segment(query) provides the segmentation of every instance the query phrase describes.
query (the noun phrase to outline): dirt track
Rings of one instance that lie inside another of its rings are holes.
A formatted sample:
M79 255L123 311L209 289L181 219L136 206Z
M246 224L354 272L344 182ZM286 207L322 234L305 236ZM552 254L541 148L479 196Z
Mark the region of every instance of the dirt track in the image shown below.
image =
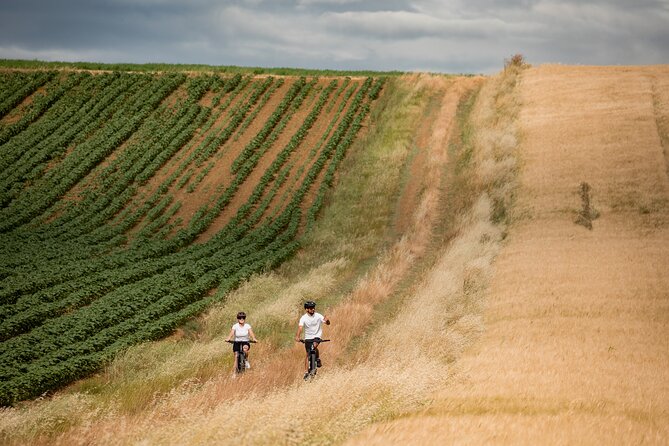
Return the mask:
M667 175L667 126L669 114L669 67L582 67L542 66L525 71L520 87L522 103L519 124L522 131L520 185L514 223L496 263L496 270L487 299L484 336L459 363L452 383L437 394L427 412L386 424L376 425L356 437L358 444L480 444L484 443L573 444L667 444L669 440L669 181ZM591 204L600 216L592 221L592 230L574 223L584 205L578 189L582 181L591 185Z

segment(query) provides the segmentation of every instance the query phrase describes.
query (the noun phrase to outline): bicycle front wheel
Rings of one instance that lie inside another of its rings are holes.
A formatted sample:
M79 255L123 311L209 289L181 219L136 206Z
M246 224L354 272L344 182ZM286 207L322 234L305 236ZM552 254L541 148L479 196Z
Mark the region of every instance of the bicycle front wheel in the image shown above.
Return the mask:
M243 352L239 352L238 354L237 369L237 373L243 373L245 370L245 366L246 356Z
M309 361L309 373L312 377L316 375L317 369L317 364L315 351L310 354Z

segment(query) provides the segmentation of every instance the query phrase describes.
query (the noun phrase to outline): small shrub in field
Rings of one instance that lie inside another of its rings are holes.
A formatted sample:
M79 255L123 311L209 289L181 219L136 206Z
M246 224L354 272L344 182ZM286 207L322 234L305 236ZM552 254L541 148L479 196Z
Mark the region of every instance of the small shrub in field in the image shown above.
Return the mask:
M505 59L504 64L505 69L513 67L521 68L525 68L529 66L525 59L523 55L519 53L513 55L509 58Z
M599 217L599 212L595 210L591 203L591 186L586 182L582 182L579 187L579 193L582 204L582 209L578 213L575 223L583 226L591 230L593 229L592 222L595 219Z

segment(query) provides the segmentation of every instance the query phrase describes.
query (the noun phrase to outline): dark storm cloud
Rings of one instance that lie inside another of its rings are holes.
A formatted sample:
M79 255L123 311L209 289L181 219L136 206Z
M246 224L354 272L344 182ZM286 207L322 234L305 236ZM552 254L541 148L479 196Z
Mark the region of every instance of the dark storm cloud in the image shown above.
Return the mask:
M667 63L669 43L669 0L643 0L632 2L617 0L565 1L549 0L413 0L195 0L111 0L89 1L1 0L0 5L0 57L58 60L194 63L218 65L289 66L312 68L423 70L453 72L493 72L500 68L504 58L520 51L532 63L554 62L584 64L614 64Z
M25 1L3 0L0 4L0 51L7 53L10 47L28 54L33 52L37 54L71 54L100 55L96 60L102 61L110 54L117 53L122 57L138 60L145 58L135 52L153 47L158 49L182 41L180 29L183 22L175 19L182 17L195 20L199 17L193 11L179 6L179 3L158 2L80 1L72 0L52 2L29 0ZM12 57L12 54L0 54L5 57Z

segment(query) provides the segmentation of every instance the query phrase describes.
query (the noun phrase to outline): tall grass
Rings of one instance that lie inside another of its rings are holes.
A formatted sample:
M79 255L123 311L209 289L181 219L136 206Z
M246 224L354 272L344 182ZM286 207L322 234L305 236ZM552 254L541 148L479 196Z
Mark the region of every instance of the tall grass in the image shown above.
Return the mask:
M486 289L494 270L494 259L502 245L507 226L515 221L514 205L518 165L517 144L520 137L516 122L519 106L518 83L525 64L507 64L503 72L489 79L479 93L469 113L463 132L462 166L471 173L472 190L478 191L478 196L469 212L462 216L459 233L444 252L438 263L426 278L424 285L404 307L395 324L389 324L384 327L385 343L391 346L384 361L397 360L397 355L415 357L417 351L430 352L417 359L426 363L425 367L442 378L423 397L426 402L442 387L449 386L458 370L458 358L473 345L485 329L485 322L482 316L486 303ZM445 441L443 437L435 437L435 431L443 435L444 431L432 428L439 423L439 404L420 410L413 408L408 416L388 418L388 423L378 424L353 437L346 444L435 444ZM401 343L393 333L409 331L413 333L413 343ZM414 313L426 318L426 323L411 327L409 321ZM482 408L467 408L474 412Z

